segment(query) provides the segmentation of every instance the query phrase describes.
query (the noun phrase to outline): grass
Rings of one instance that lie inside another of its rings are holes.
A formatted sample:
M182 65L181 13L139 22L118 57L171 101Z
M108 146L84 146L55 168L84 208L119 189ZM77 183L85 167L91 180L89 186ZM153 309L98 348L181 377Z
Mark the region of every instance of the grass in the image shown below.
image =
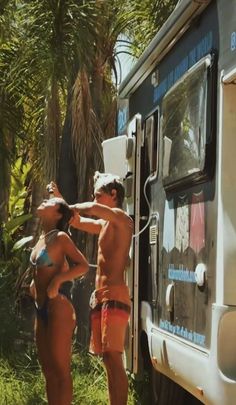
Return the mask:
M26 354L8 356L8 359L4 358L0 358L0 405L46 405L47 403L45 392L44 380L37 362L36 353L30 355ZM73 405L104 405L108 404L107 388L105 372L101 360L86 353L74 353L72 360L72 370L74 391L73 400ZM129 376L129 392L128 405L146 405L150 404L147 397L148 391L147 389L148 385L146 381L136 382Z
M37 356L33 342L33 314L31 309L22 316L20 316L16 313L12 304L12 296L10 293L2 295L0 287L0 317L1 321L0 334L0 405L46 405L47 401L45 393L45 383L38 363ZM79 353L74 346L72 361L73 391L73 405L108 405L107 383L105 372L102 363L100 359L80 350ZM146 380L137 382L129 376L129 392L128 405L151 405L147 398L149 385Z

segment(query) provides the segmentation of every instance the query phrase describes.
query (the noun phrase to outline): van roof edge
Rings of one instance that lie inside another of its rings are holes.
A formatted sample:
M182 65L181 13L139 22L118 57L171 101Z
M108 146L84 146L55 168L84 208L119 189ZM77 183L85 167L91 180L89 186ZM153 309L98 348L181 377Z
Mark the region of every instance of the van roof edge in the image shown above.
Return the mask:
M212 0L183 0L177 4L176 7L145 50L131 70L119 86L119 97L124 98L133 93L137 87L141 84L153 69L154 67L173 46L175 42L179 39L188 28L189 24L196 15L201 14L204 9Z

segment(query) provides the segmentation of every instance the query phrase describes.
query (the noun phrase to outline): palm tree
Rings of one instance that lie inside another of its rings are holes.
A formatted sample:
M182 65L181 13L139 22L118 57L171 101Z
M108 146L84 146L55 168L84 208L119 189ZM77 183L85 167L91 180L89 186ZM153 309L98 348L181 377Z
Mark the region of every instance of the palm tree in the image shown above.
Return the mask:
M41 199L43 187L48 181L57 177L62 124L67 101L67 93L76 74L81 53L91 39L93 30L89 17L91 12L94 18L94 1L87 2L85 6L83 1L79 2L70 0L14 1L4 1L3 16L0 23L12 26L12 34L7 36L2 35L1 54L1 100L0 115L2 132L4 111L8 111L7 123L15 122L17 129L1 137L2 154L4 146L4 139L8 139L8 147L12 154L13 146L10 135L17 139L24 139L24 150L18 151L25 154L31 162L32 166L30 186L31 192L37 191L37 198ZM10 166L3 170L6 165L3 161L2 176L5 172L5 183L9 191ZM14 108L20 111L21 127L13 115ZM91 31L85 37L83 33L85 25ZM9 192L4 194L6 202L9 196ZM5 152L6 160L10 164L8 156ZM10 23L9 14L14 17ZM80 39L83 35L84 39L83 44ZM33 195L31 200L36 200ZM9 105L9 99L13 106ZM9 96L5 97L7 91ZM4 109L7 99L8 103ZM1 33L5 32L2 28Z
M140 56L140 54L144 51L146 47L151 41L155 35L162 26L175 7L179 0L143 0L141 3L135 0L131 0L132 5L131 6L135 13L135 17L136 23L133 30L131 35L132 41L132 51L136 56Z
M133 39L132 31L139 39L137 26L147 28L151 20L149 32L153 32L159 13L159 9L169 12L174 1L168 0L161 2L146 0L141 4L135 0L130 1L112 0L108 2L104 0L77 1L73 0L43 0L37 1L15 0L2 0L0 4L2 15L0 19L0 32L3 48L7 45L9 62L0 87L8 91L15 107L22 109L23 129L21 127L21 135L26 143L25 150L29 154L33 167L33 180L44 184L49 180L58 178L58 167L60 143L62 137L63 145L60 159L63 170L60 170L59 180L63 183L63 174L67 158L64 153L64 145L71 144L67 150L71 157L70 162L72 172L76 167L76 174L72 175L79 191L73 193L72 198L87 199L91 189L91 178L95 169L102 168L101 149L101 140L113 135L115 131L116 101L116 87L112 78L112 70L116 77L115 60L115 46L120 33L127 32L129 37ZM18 138L18 130L13 137Z
M66 129L63 136L72 144L72 151L74 155L76 169L78 193L72 197L80 200L89 198L92 186L91 181L94 170L103 168L101 149L101 141L109 136L114 135L115 131L116 97L116 88L115 84L112 80L112 69L115 73L115 47L117 39L121 32L126 30L131 18L132 13L129 9L128 2L113 0L109 2L102 0L96 0L94 6L96 12L93 21L94 32L93 43L86 52L80 54L80 62L73 86L71 89L71 97L68 99L72 106L67 111ZM71 195L65 184L63 184L63 171L65 171L68 149L65 154L62 147L60 163L62 167L60 174L60 181L62 181L62 192L71 200Z
M1 184L5 184L0 193L0 207L2 218L6 220L10 181L10 164L19 153L32 164L29 183L33 211L41 199L45 185L50 179L58 179L62 193L69 202L88 199L92 188L92 177L95 170L102 170L101 141L115 134L116 102L117 89L112 75L116 76L116 43L120 34L125 33L133 41L134 35L138 35L143 23L147 29L151 17L154 32L158 13L154 13L157 1L146 0L140 5L140 1L130 0L87 0L1 0L0 5L1 14L0 21L0 64L1 68L0 83L0 154L4 157L0 168ZM86 243L87 247L86 253L90 257L94 257L94 243ZM32 233L37 228L37 223L33 222L26 232ZM169 11L171 0L163 2ZM152 10L154 16L148 15ZM140 40L139 49L142 49Z
M0 157L1 155L0 164L0 227L2 223L7 221L8 215L8 206L10 191L11 164L15 157L17 152L17 138L21 133L23 124L22 109L18 102L19 98L17 92L12 92L8 85L7 79L8 69L13 57L14 50L18 46L14 40L15 30L11 23L11 19L14 12L13 4L9 9L8 7L11 2L10 0L5 0L0 3L0 51L0 64L1 68L0 83ZM10 42L13 46L8 46Z

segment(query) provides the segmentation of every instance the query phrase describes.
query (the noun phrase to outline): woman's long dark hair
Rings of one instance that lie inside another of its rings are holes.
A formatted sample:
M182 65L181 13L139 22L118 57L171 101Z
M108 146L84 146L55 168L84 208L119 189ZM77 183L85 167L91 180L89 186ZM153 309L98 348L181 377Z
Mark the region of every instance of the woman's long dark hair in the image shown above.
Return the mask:
M62 216L59 220L56 226L58 230L66 232L68 232L69 222L73 215L73 211L69 206L64 200L62 200L57 204L59 205L58 212L62 214Z

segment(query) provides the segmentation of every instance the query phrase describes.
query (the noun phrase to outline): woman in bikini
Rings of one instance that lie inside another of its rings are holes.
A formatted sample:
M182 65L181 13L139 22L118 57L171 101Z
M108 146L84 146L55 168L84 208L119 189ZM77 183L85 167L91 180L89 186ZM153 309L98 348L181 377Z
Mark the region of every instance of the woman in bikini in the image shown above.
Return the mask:
M45 201L37 208L37 213L42 223L42 227L43 231L37 243L32 251L30 260L34 270L31 286L31 292L35 300L36 314L36 320L35 335L39 359L46 382L46 390L49 405L70 405L72 400L72 381L70 369L71 357L71 344L73 332L76 323L75 312L68 296L65 291L64 286L66 281L70 281L84 274L88 271L88 264L85 258L82 254L76 247L66 232L70 220L73 214L73 212L62 198L53 198ZM74 264L73 266L69 266L67 258Z

